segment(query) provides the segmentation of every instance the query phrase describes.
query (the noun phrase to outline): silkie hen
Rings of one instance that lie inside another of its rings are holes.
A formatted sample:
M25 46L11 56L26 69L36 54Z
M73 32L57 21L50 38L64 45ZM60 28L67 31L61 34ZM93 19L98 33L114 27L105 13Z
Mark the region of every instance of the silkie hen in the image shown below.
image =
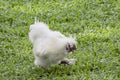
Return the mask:
M49 66L57 64L67 64L71 65L75 63L75 59L68 59L66 58L67 56L68 55L75 50L76 50L76 39L71 37L67 37L62 34L58 31L54 31L50 30L48 25L42 22L36 22L36 23L31 25L30 27L29 38L31 42L33 45L33 51L35 59L34 64L38 66L43 66L41 67L47 68Z

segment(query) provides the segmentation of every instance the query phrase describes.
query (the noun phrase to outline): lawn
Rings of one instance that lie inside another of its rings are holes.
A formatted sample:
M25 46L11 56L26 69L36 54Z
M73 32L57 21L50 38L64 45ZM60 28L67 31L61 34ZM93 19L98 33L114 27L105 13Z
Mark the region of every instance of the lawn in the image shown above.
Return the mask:
M120 80L120 0L14 0L0 0L0 80ZM52 30L57 30L67 36L70 34L76 34L78 45L77 43L78 48L77 49L74 53L69 56L69 58L75 58L77 59L76 64L72 66L64 65L60 65L52 66L47 70L44 69L40 67L36 67L34 64L34 57L32 51L32 45L29 40L28 35L29 30L29 26L34 23L35 19L35 17L41 21L42 21L48 24Z

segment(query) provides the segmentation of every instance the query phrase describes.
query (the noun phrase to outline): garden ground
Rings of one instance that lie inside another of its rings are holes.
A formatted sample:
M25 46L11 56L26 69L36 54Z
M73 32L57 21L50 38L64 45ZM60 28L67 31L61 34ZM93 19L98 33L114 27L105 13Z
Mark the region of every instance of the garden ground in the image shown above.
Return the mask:
M16 1L10 0L0 0L0 80L56 80L120 80L120 0L14 0ZM77 43L78 48L74 53L69 56L70 58L74 58L73 57L77 59L76 64L72 66L64 65L58 65L50 67L49 66L49 70L45 70L45 69L39 67L35 67L34 63L34 57L32 51L32 45L29 40L28 35L29 30L29 26L34 23L35 19L35 17L41 21L42 21L48 24L52 30L57 30L61 32L65 35L67 36L70 34L76 34L78 45Z

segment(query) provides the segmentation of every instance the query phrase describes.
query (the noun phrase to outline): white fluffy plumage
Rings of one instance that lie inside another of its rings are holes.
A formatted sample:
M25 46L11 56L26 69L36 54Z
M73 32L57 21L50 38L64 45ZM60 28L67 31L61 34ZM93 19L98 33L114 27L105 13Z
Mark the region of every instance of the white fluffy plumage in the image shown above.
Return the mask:
M35 65L41 66L45 68L47 68L49 66L62 63L70 64L70 65L74 64L75 60L73 59L68 59L64 58L70 53L73 52L76 48L76 41L75 39L71 37L67 37L63 35L58 31L54 31L50 30L48 25L42 22L36 22L36 23L31 25L30 27L29 38L31 42L33 45L33 51L35 59L34 64L35 62Z

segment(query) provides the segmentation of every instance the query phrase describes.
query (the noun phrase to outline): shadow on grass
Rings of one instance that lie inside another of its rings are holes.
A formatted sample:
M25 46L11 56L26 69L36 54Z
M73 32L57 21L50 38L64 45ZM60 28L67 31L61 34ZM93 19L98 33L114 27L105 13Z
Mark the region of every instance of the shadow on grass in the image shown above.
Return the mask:
M40 67L33 67L32 71L30 72L32 76L38 79L45 78L52 78L50 79L57 77L71 76L72 75L78 74L78 73L81 68L77 69L79 68L76 68L75 64L74 66L64 65L56 65L58 66L54 66L47 68L49 69L45 69ZM76 71L77 71L77 72L76 73Z

